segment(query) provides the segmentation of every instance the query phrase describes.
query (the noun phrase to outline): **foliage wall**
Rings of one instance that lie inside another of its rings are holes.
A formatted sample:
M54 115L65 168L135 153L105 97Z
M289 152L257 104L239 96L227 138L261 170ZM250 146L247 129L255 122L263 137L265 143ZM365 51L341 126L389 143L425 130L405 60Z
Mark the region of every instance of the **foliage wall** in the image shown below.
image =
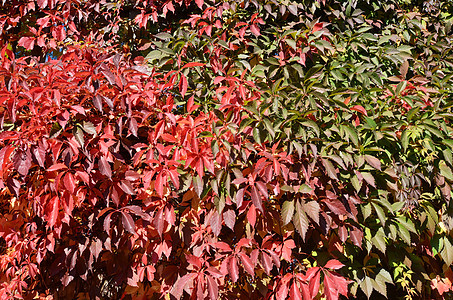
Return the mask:
M453 180L452 76L453 72L452 34L453 6L449 1L393 0L207 1L95 0L0 0L0 298L87 299L337 299L342 298L447 299L453 296L453 207L451 187Z

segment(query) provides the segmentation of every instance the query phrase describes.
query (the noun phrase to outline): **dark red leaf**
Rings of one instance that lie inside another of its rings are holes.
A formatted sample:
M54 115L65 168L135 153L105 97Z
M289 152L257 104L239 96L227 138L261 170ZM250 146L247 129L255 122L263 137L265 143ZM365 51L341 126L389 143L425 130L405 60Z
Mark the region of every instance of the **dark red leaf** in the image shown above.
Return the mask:
M363 233L360 229L356 228L354 228L354 229L350 231L350 236L351 240L356 246L361 247L362 245Z
M133 234L135 234L135 223L131 215L128 213L124 211L121 211L122 216L122 220L123 226L127 231Z
M130 195L135 195L135 192L133 187L129 181L127 180L123 180L119 182L119 184L120 188L126 193Z
M24 151L17 151L15 155L13 160L14 164L14 168L16 169L18 173L24 176L27 175L29 170L31 166L32 160L31 153L29 149L28 149Z
M109 178L111 178L112 177L112 173L111 168L109 162L103 157L105 156L101 156L98 161L99 170L101 173Z
M103 224L104 231L108 233L109 235L110 233L110 226L112 213L109 213L105 218Z
M258 189L253 185L251 188L251 195L252 201L256 208L262 212L264 212L263 210L261 197L258 192Z

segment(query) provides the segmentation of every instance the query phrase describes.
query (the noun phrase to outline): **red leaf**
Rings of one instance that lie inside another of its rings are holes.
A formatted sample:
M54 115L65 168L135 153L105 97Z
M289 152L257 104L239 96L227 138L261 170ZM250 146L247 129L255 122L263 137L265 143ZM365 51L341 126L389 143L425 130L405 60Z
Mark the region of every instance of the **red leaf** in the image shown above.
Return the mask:
M324 27L324 23L320 22L322 23L316 23L314 26L312 31L313 33L318 31L322 29Z
M45 164L45 150L43 146L41 145L37 146L39 147L34 147L33 152L33 154L40 167L44 168Z
M347 296L348 294L348 285L349 283L347 279L332 272L324 271L325 275L325 281L327 277L328 279L332 281L332 285L328 287L332 287L336 292L336 296L338 297L338 294L343 294L341 295ZM334 298L337 299L339 298Z
M251 32L256 36L260 36L260 30L258 26L254 24L253 23L250 27Z
M289 281L281 280L276 293L276 299L279 300L286 300L289 290ZM291 275L293 274L288 274ZM286 278L286 275L285 276Z
M215 236L217 236L220 234L221 228L221 217L219 213L215 210L216 211L213 211L210 221L211 228Z
M133 134L136 138L137 136L138 126L137 122L135 118L131 117L129 123L129 129L132 135Z
M64 28L65 27L61 25L57 27L56 32L56 39L59 41L63 41L66 37L66 32Z
M204 0L195 0L196 3L199 8L201 9L204 3Z
M217 300L218 298L218 285L214 279L214 278L210 276L206 276L207 280L207 285L209 298L212 300Z
M357 246L361 248L362 245L363 233L360 229L356 228L354 230L350 231L350 237L352 242Z
M336 284L330 277L328 272L325 272L324 281L324 293L326 297L327 300L338 300L339 296L338 294L338 290L336 288Z
M100 173L110 178L112 177L112 173L111 168L109 162L103 157L105 156L100 156L98 163Z
M252 227L254 227L256 222L256 209L254 205L252 204L250 208L247 212L247 219L249 223L250 223Z
M262 202L261 197L258 192L258 189L253 185L251 188L251 195L252 201L256 208L263 212Z
M312 267L306 272L307 278L307 279L309 282L309 289L311 296L311 298L313 298L318 294L320 285L320 268L318 267Z
M295 300L302 300L302 296L299 288L298 288L296 280L294 280L291 286L290 291L290 299Z
M236 221L236 215L234 211L235 210L230 209L228 210L227 210L223 213L223 217L226 225L232 230L234 230L234 226Z
M47 221L50 227L53 227L56 223L59 211L59 205L60 200L58 196L53 196L55 197L51 198L48 204L48 212Z
M153 224L156 229L158 232L160 236L162 236L164 223L163 213L163 209L159 209L155 217L154 216Z
M184 288L188 283L192 284L193 281L197 275L197 273L190 273L188 274L187 274L177 280L170 292L176 299L180 299L183 294Z
M253 278L254 274L254 265L251 260L247 255L243 253L240 253L238 254L244 267L244 268L248 274L249 273Z
M66 173L63 179L64 184L67 190L72 194L74 194L74 193L76 186L75 182L74 177L70 172Z
M182 73L179 85L179 90L182 96L183 97L184 97L186 93L188 88L188 84L187 79Z
M235 282L238 280L239 276L238 264L236 256L233 256L229 258L228 265L228 272L230 276L232 281Z
M105 68L105 69L100 72L106 77L106 78L111 85L114 85L116 83L115 76L111 71Z
M181 68L181 70L186 68L190 68L199 66L203 66L205 65L204 63L194 62L190 62L186 64Z
M258 181L257 180L256 185L261 194L267 199L269 198L266 185L264 182Z
M110 230L110 226L112 213L110 213L105 217L103 225L104 231L108 233L109 235Z
M303 283L301 284L302 292L303 299L311 299L309 288L309 286L307 284Z
M272 260L271 256L265 252L261 252L261 259L260 261L265 271L269 276L273 267Z
M37 0L37 2L38 6L42 9L46 7L48 2L48 0Z
M356 105L352 107L351 106L351 110L353 110L361 113L367 116L367 112L366 110L363 106L359 105Z
M24 176L27 175L29 170L31 166L32 160L30 149L25 150L27 151L17 151L14 157L14 167L17 171L20 174Z
M188 101L187 104L187 111L189 114L196 110L196 109L200 107L200 105L194 105L194 96L191 96Z
M133 234L135 234L135 223L131 215L130 214L123 211L121 212L122 216L122 219L123 227L129 232Z
M19 39L18 44L18 45L23 47L27 49L28 50L32 50L34 48L35 38L31 37L23 37Z
M243 188L239 190L238 189L236 196L236 200L237 208L240 208L242 206L243 202L244 192L244 188Z
M332 259L328 261L324 267L324 268L331 269L336 269L334 270L342 268L344 265L339 261L335 259Z
M129 181L127 180L123 180L119 183L119 187L126 193L130 195L135 195L135 192L133 187Z
M379 159L373 156L369 155L364 155L364 157L367 163L376 169L380 171L381 169L381 163Z

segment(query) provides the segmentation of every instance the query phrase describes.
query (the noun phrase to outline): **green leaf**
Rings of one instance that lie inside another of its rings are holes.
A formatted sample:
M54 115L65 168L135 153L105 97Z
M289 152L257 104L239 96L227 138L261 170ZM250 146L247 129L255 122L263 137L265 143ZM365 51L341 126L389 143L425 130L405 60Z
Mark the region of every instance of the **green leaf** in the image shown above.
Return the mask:
M299 192L302 193L309 193L314 190L310 187L310 186L306 184L302 184L299 189Z
M314 221L319 225L319 218L320 208L319 204L315 201L308 201L310 202L305 202L303 205L303 209L306 214Z
M386 222L386 215L382 207L379 205L373 202L372 204L377 214L382 226L384 226Z
M387 292L386 283L393 284L393 282L390 273L385 270L386 269L381 269L381 271L376 275L375 279L375 283L376 283L374 286L375 290L377 291L387 298Z
M445 159L450 165L453 165L452 151L448 148L447 148L442 151L442 152Z
M402 225L408 230L414 233L415 234L417 234L416 228L411 219L410 219L406 217L401 216L397 217L398 222Z
M199 197L201 197L201 195L203 192L203 181L201 177L197 175L193 177L193 184L194 190L198 196Z
M304 241L308 228L309 224L308 219L306 215L301 206L300 202L296 202L296 211L293 217L293 222L294 226L298 232L301 236Z
M351 179L351 182L357 193L358 192L359 192L361 188L362 184L361 180L360 182L357 176L355 175L353 175Z
M283 225L286 225L290 222L293 217L295 208L294 201L285 201L282 206L281 216L282 218Z
M322 158L322 162L326 170L328 176L333 179L338 180L338 179L335 168L331 162L327 159Z
M61 133L63 129L59 123L57 122L55 122L52 126L49 136L51 138L55 138Z
M84 147L84 134L82 130L79 126L75 126L73 129L73 133L74 137L78 143L79 143L82 148Z
M380 171L381 171L381 163L379 159L373 156L369 155L364 155L364 157L368 164L372 166L374 168Z
M161 32L157 34L154 36L162 40L171 39L172 37L172 35L166 32Z
M402 133L401 137L401 141L404 151L407 151L408 145L409 144L408 131L406 128Z
M372 174L367 172L361 172L361 174L366 182L370 185L374 187L376 187L375 182L375 180Z
M157 50L152 50L154 51L149 52L146 57L146 59L151 61L162 58L163 56L161 51Z
M303 125L311 128L315 131L317 137L319 137L320 133L318 125L313 121L311 120L307 120L300 123Z
M447 266L451 266L451 265L453 262L453 247L448 237L443 237L443 242L444 246L442 250L440 251L440 255L446 264Z
M446 178L451 181L453 181L453 174L451 169L447 165L445 162L446 161L440 161L439 164L439 168L441 172L442 175Z
M430 242L431 247L433 254L433 256L435 256L440 253L443 249L444 243L444 239L439 235L434 235Z
M366 203L366 204L361 206L362 216L363 214L363 219L365 220L370 216L372 212L371 205L370 203Z
M411 240L410 233L406 228L406 227L401 224L398 223L398 234L407 245L409 245L411 244Z
M360 287L364 293L369 299L373 291L373 285L372 278L365 276L364 280L361 282L360 283Z
M359 139L356 130L355 130L348 126L343 126L344 129L348 137L349 138L347 139L352 141L354 145L358 146L359 142Z
M379 250L384 254L386 253L386 237L384 232L383 227L380 227L371 241L375 247Z
M270 121L268 121L270 120L266 118L262 121L264 121L264 124L269 133L271 134L272 138L274 138L276 133L275 132L275 131Z
M262 143L259 129L256 127L254 127L253 130L253 137L256 142L256 143L260 144Z

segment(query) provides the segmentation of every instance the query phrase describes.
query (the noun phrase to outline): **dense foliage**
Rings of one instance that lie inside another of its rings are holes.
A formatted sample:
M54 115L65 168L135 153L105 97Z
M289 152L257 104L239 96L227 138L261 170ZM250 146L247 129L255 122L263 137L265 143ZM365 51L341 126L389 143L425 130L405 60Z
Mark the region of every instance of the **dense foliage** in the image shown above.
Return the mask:
M453 178L452 78L453 74L453 6L449 1L393 0L207 1L87 0L0 0L0 298L127 299L259 299L420 298L448 298L453 296L453 208L451 185Z

